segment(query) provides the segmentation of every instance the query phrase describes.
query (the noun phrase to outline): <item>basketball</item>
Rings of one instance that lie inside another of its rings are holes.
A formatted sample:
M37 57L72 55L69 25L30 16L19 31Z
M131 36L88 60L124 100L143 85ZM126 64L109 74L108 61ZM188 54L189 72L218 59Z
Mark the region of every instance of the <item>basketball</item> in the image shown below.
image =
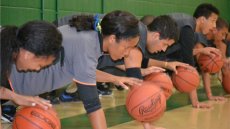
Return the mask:
M221 55L216 55L213 57L212 57L208 55L201 54L198 59L198 63L202 71L211 73L215 73L217 72L222 68L223 64L223 59Z
M179 67L177 69L178 74L177 72L177 74L173 73L172 76L172 81L174 85L177 90L183 93L188 93L194 90L199 86L200 80L199 75L196 69L192 67L191 68Z
M160 118L163 114L166 108L166 99L161 89L153 83L148 81L144 81L141 86L137 86L129 91L129 92L126 99L126 108L128 112L132 117L138 121L143 122L148 122L156 120Z
M61 129L60 119L58 118L57 114L53 108L49 108L48 110L41 109L43 108L37 106L33 107L24 107L18 111L17 112L14 119L13 124L13 129Z
M173 85L171 80L169 76L165 73L163 72L160 72L156 73L152 73L146 76L145 76L144 80L153 82L158 86L164 91L164 94L166 98L167 100L172 94Z

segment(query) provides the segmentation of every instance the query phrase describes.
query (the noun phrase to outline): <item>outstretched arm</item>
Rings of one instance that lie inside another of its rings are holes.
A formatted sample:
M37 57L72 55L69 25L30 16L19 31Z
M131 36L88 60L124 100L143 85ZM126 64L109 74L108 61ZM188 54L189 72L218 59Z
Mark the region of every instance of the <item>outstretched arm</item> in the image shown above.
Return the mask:
M49 101L43 99L37 96L28 96L20 95L14 92L9 90L9 89L2 87L0 89L0 98L2 99L11 100L17 104L19 105L26 106L33 106L38 105L45 109L50 108L48 107L52 107L52 106Z

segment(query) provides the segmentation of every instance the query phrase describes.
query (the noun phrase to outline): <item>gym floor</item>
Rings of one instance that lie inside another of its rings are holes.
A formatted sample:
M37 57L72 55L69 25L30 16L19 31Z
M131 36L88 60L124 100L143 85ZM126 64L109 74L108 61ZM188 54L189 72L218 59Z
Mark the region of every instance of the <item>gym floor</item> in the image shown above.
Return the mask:
M168 129L230 129L230 95L226 95L224 92L218 81L215 80L215 77L213 77L212 86L212 91L214 95L225 95L228 100L225 102L207 101L207 99L202 86L198 89L198 95L200 100L213 106L211 109L198 109L192 108L187 94L179 93L174 89L174 93L167 102L167 109L162 117L153 124L157 127L162 127ZM102 106L105 112L108 126L109 129L143 129L142 125L138 122L133 120L128 114L125 108L125 97L128 91L118 91L115 89L113 89L113 96L104 96L100 97L102 104ZM54 106L56 109L60 118L61 118L62 129L91 129L91 127L84 109L81 102L72 102L70 103L62 103ZM3 124L3 129L11 129L11 124Z

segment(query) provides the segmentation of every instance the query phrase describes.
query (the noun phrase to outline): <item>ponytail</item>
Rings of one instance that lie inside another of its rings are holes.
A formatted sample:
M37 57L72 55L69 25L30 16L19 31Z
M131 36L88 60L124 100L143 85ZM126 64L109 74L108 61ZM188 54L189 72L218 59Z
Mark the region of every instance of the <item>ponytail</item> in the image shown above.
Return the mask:
M17 35L18 29L16 26L7 26L3 28L1 32L1 53L0 57L1 61L1 86L6 86L8 83L8 79L11 69L13 62L13 53L17 53L18 52L20 47L20 43L17 39Z
M94 16L92 15L77 15L73 16L71 20L69 20L69 24L71 27L75 27L78 32L81 31L88 31L93 30L101 32L101 28L100 24L101 20L99 14L98 14Z
M93 15L81 15L77 16L73 16L71 20L69 20L69 24L71 27L75 27L78 32L81 31L85 31L94 30L94 20L95 22Z

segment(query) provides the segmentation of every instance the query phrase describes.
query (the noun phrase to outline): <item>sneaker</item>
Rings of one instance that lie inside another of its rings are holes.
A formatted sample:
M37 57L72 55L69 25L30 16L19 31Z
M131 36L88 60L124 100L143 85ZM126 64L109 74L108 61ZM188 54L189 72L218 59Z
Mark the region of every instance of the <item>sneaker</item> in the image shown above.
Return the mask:
M60 100L59 99L56 95L56 91L52 91L52 92L47 93L41 96L43 98L50 101L52 105L53 104L60 104Z
M99 96L107 96L112 95L112 90L99 90L98 88L98 92Z
M58 97L54 96L46 96L46 98L44 99L50 100L51 104L55 104L53 105L57 104L60 104L60 101Z
M116 87L118 91L123 91L125 89L121 86L114 85L116 86L114 87Z
M2 114L1 118L3 121L4 122L11 123L14 119L14 117L16 113L16 107L12 105L2 105Z
M99 96L103 96L106 95L107 96L108 95L112 95L112 90L110 90L110 84L108 83L97 83L97 87Z
M69 102L74 101L77 102L75 101L80 101L80 98L77 91L73 93L67 93L65 90L59 97L60 101L65 102Z

